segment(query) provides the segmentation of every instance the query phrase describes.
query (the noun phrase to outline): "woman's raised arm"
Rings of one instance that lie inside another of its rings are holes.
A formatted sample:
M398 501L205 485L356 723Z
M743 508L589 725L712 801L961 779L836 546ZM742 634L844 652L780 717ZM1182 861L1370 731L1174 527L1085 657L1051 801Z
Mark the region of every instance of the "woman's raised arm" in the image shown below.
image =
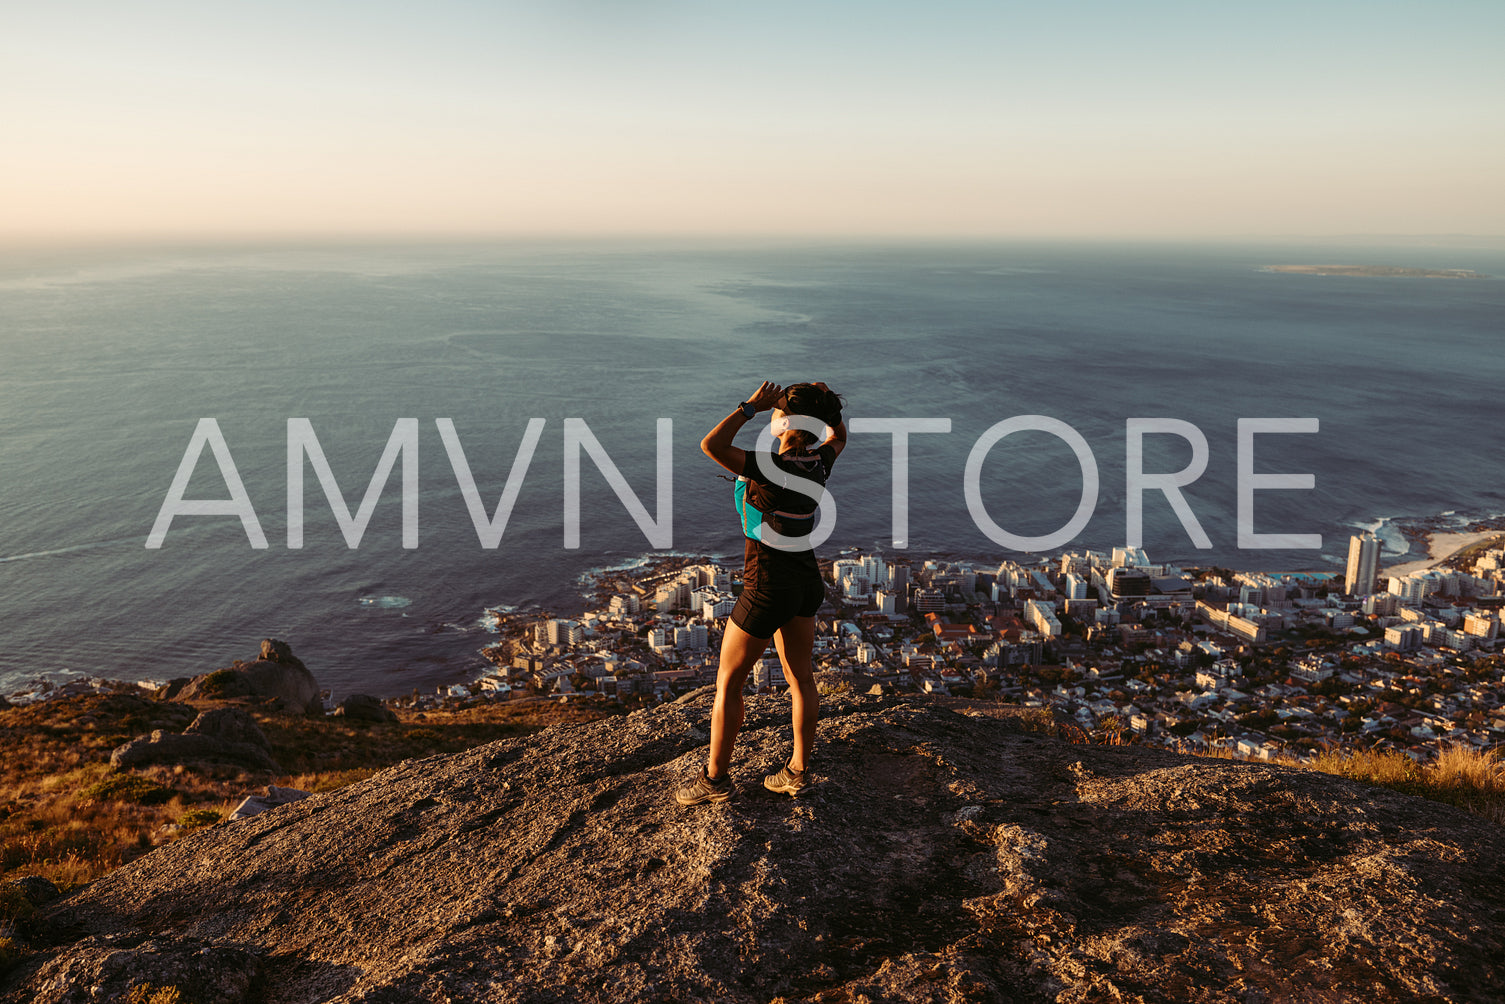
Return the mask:
M840 455L846 444L847 436L847 429L843 418L832 429L832 434L820 445L823 447L828 445L832 447L836 456Z
M741 475L745 466L745 451L732 445L735 434L750 420L739 407L725 418L702 439L701 446L704 453L733 474ZM782 392L782 387L765 380L747 400L758 413L772 408Z

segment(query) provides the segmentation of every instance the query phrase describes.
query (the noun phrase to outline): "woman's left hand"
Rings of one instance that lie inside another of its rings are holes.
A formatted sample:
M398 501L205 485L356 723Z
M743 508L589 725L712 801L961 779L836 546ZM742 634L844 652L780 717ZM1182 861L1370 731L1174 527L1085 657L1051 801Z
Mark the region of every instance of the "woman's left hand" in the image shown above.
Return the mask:
M776 383L764 381L754 393L747 400L759 412L770 409L775 405L782 393L782 388Z

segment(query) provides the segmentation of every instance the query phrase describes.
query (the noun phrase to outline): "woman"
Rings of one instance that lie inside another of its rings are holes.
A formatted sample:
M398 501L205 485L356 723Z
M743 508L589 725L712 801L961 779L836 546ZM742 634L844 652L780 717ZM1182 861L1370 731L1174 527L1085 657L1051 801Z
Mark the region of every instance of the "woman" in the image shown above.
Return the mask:
M790 477L822 485L846 443L846 428L841 416L841 399L822 383L795 384L787 389L766 381L703 439L702 450L724 468L746 481L738 484L745 539L743 590L725 628L721 649L708 762L697 781L675 793L680 805L726 801L735 790L728 773L735 741L744 719L743 689L748 674L773 639L792 690L793 756L779 773L764 778L768 790L797 796L809 788L806 774L817 728L818 698L812 667L815 615L824 598L824 585L808 538L815 524L816 499L790 486ZM778 438L778 455L762 457L732 445L736 433L757 413L771 409L770 429ZM817 436L791 422L789 416L805 416L830 428L830 435L816 446Z

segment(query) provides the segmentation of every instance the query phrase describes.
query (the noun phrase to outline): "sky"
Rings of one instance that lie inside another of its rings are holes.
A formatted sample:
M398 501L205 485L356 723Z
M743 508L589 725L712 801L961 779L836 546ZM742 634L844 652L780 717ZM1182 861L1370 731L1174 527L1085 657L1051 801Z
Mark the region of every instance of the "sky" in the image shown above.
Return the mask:
M363 0L0 3L0 240L203 236L736 235L1143 238L1505 233L1505 5L1493 0L1220 3L811 0L730 4L713 0Z

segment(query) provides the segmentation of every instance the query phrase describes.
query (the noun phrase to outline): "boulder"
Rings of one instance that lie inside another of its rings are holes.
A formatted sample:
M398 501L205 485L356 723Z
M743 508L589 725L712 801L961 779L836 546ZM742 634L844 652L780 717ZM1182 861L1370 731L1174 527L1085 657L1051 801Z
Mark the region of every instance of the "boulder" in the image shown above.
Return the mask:
M216 762L232 764L256 770L278 771L279 767L271 755L270 744L249 713L238 708L217 708L200 713L182 734L169 733L159 729L116 748L111 755L111 765L118 770L156 763L177 764Z
M341 701L332 714L355 720L373 722L394 722L398 720L396 714L386 707L381 700L373 696L361 694L353 694Z
M262 954L234 946L193 939L159 939L133 934L85 938L70 955L53 959L37 973L29 1004L91 1004L102 1001L120 1002L165 1000L225 1004L251 1004L265 1000L256 991ZM138 988L150 984L146 993Z
M252 745L270 753L270 743L252 715L242 709L226 707L202 711L184 730L184 734L204 735L229 743Z
M195 677L175 694L178 700L250 698L271 703L274 707L300 714L323 715L323 708L316 679L285 642L266 638L261 644L261 657L249 663L242 663Z
M264 661L281 663L303 667L303 663L293 655L290 645L283 641L275 639L263 639L260 645L260 660Z
M183 999L341 1002L710 1000L738 1004L809 1000L963 1002L1196 1001L1200 1003L1505 1001L1505 830L1455 807L1308 770L1187 756L1153 748L1076 745L1032 732L1002 709L961 715L922 698L845 693L824 699L810 793L796 800L765 791L759 778L780 768L789 749L789 699L749 696L732 772L740 787L730 802L682 808L672 798L704 765L708 704L665 705L585 725L559 726L452 754L407 761L354 785L228 825L199 829L112 872L33 915L34 942L0 981L0 1001L118 1000L123 978L183 987ZM233 960L259 973L254 997L221 980Z

